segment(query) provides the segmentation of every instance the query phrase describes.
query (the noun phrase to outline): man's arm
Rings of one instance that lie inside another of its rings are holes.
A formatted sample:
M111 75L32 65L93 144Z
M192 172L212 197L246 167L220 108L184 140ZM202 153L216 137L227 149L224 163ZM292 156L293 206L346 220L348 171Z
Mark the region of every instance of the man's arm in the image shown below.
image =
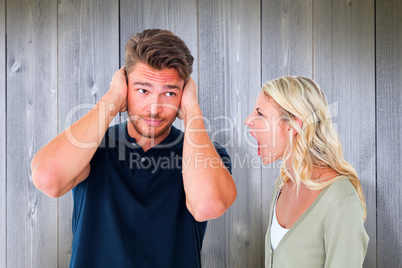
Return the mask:
M90 170L90 162L104 136L109 125L117 113L126 109L127 87L126 80L123 67L115 73L110 85L110 89L90 111L84 116L65 130L37 152L31 163L32 176L34 185L40 190L49 196L55 198L63 195L88 177Z
M235 200L237 194L235 184L231 175L223 163L219 155L215 149L209 137L205 127L200 107L197 100L196 91L196 86L193 80L190 78L185 87L183 93L180 111L180 118L184 119L185 130L183 150L183 180L186 197L186 204L189 211L197 221L204 221L222 216Z

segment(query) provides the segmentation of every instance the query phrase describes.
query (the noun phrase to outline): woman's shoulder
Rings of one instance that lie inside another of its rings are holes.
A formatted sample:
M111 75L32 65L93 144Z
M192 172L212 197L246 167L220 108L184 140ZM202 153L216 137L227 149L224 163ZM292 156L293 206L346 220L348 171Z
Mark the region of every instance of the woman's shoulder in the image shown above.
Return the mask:
M360 200L356 191L354 187L348 178L344 176L341 176L334 182L325 188L323 194L322 201L333 207L339 206L341 204L349 203L354 203L357 205L361 206Z
M336 180L328 186L325 188L327 192L338 195L343 195L343 196L347 195L351 195L356 192L356 191L354 187L348 177L344 176L338 176Z

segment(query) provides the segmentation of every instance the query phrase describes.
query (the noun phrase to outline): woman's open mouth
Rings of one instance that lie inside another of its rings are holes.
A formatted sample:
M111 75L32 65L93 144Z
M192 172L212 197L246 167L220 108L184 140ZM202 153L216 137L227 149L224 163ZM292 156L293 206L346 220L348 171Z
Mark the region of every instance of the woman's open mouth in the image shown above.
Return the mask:
M250 133L256 140L258 144L257 153L260 157L260 145L256 136L250 131Z

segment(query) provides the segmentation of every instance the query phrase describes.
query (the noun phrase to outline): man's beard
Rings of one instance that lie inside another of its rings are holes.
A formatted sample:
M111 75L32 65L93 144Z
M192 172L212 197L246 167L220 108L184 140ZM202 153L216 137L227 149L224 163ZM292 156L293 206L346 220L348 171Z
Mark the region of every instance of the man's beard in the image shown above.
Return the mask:
M133 115L128 112L128 118L135 130L142 136L148 138L152 138L154 139L159 137L169 130L175 119L175 117L173 117L170 121L166 121L169 119L159 117L158 115L147 115L143 116ZM145 128L147 129L143 128L140 122L142 118L155 120L162 121L161 125L163 125L161 129L155 130L160 127L151 126Z

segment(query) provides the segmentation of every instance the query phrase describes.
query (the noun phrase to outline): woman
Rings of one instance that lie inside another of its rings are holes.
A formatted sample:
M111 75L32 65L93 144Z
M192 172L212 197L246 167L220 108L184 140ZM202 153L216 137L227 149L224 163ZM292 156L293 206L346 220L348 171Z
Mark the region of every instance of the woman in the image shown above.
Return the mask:
M258 143L258 153L265 165L278 160L282 160L280 175L275 186L271 204L270 219L265 242L265 267L304 267L308 268L321 267L362 267L368 243L368 237L364 227L366 212L364 197L359 179L353 167L344 159L341 146L336 132L333 128L326 99L322 90L310 78L287 76L269 82L264 86L256 101L253 113L247 118L245 124L249 127L251 135L255 137Z

